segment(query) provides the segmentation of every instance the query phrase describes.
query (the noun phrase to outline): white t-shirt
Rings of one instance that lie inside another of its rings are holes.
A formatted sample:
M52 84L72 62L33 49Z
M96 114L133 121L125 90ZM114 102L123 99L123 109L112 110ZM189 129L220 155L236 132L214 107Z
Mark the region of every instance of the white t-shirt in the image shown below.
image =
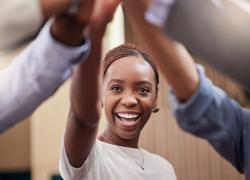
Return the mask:
M173 168L169 162L161 157L157 155L151 153L145 150L141 149L141 151L138 149L119 146L106 143L99 140L97 140L91 152L83 165L79 168L75 168L71 166L68 160L67 156L65 152L64 146L62 146L61 151L59 166L60 172L62 176L65 180L175 180L177 179ZM143 164L144 170L139 166Z

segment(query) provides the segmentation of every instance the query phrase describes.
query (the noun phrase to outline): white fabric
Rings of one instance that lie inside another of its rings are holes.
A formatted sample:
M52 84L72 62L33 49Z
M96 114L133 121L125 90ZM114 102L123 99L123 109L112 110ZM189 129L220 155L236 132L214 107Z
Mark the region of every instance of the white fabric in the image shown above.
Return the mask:
M79 47L68 47L57 42L51 37L50 32L51 22L46 24L36 40L27 48L22 53L16 57L12 64L0 72L0 133L6 130L30 114L45 100L52 95L57 89L71 74L73 64L72 62L79 58L83 59L84 56L88 50L89 44L87 43Z
M175 3L175 0L154 0L147 11L146 10L145 18L148 22L152 24L157 26L162 27L164 26L167 20L168 16L168 15L170 11L171 6Z
M36 32L37 32L41 25L43 20L42 11L40 5L40 0L1 0L0 13L0 49L8 48L12 46L30 36Z
M142 149L142 151L134 148L128 148L110 144L97 140L90 154L83 165L79 168L75 168L71 166L66 155L64 147L62 142L60 159L59 166L60 172L62 176L65 180L176 180L176 176L173 168L169 162L159 156ZM137 163L142 164L142 156L141 152L143 153L144 161L144 169L143 171Z

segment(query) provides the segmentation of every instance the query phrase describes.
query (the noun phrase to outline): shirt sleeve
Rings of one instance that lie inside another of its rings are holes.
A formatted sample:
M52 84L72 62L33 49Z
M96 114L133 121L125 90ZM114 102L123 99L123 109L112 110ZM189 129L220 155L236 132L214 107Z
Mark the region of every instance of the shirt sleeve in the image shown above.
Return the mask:
M63 140L62 143L60 151L59 170L61 175L63 179L68 180L82 180L88 176L88 173L93 166L96 158L97 152L99 145L97 141L96 142L93 147L89 155L82 166L78 168L73 167L70 163L67 156L64 145Z
M172 93L172 99L174 112L180 127L189 132L197 136L207 139L212 146L225 158L231 162L240 172L243 172L244 166L244 149L243 145L244 139L244 126L246 123L247 119L250 120L249 112L245 109L241 108L239 104L235 101L227 96L225 92L212 84L212 82L205 76L204 69L199 65L197 69L200 77L200 82L199 87L197 91L187 102L183 103L179 102L177 98Z
M12 47L16 45L25 39L37 33L43 21L42 9L41 8L40 1L38 0L1 0L0 13L0 35L1 39L0 44L0 49L4 49Z
M0 72L0 133L6 130L32 113L41 103L54 94L54 93L62 83L71 76L73 63L80 59L85 59L86 54L88 54L89 45L88 41L84 44L78 47L68 47L54 40L50 34L51 20L45 26L35 41L19 55L14 60L12 64Z
M149 8L146 12L145 15L145 19L150 23L154 25L162 28L165 24L167 22L168 16L170 12L172 6L175 4L176 0L153 0L152 3Z

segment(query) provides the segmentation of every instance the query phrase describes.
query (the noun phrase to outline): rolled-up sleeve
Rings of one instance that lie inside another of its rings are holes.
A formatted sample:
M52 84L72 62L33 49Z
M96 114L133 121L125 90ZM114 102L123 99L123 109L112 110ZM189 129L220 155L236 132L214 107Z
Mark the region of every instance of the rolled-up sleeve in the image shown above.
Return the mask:
M181 103L178 99L173 93L171 95L172 103L175 116L180 127L186 131L191 133L197 136L207 139L211 144L217 151L234 165L239 171L243 172L243 159L244 153L243 146L242 142L244 141L243 136L243 131L244 123L246 119L246 114L244 109L235 101L227 96L225 92L219 88L213 85L211 81L206 77L204 70L201 66L197 66L197 70L199 74L200 81L198 89L195 93L187 102Z
M0 72L0 132L2 132L9 128L33 112L40 104L54 93L63 82L69 78L72 73L73 64L78 61L84 59L89 50L89 43L88 41L84 44L78 47L68 47L54 40L50 33L50 29L52 22L50 21L45 26L40 33L36 40L19 55L15 59L8 67Z
M181 119L183 119L182 116L190 122L197 121L207 109L213 98L211 94L213 87L211 81L206 78L203 67L201 66L197 66L197 70L199 74L200 80L198 89L195 93L188 101L183 103L179 101L177 97L175 96L173 92L171 92L172 94L171 98L173 103L173 107L175 115L179 117ZM185 123L181 125L185 126ZM187 122L188 121L184 121L183 123Z

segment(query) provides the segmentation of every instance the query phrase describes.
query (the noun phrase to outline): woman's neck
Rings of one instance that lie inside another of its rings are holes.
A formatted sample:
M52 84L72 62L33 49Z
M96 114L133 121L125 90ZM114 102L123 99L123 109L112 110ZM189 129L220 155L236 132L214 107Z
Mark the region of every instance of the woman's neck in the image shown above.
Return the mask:
M107 143L116 145L121 146L133 148L138 148L138 143L139 137L138 137L131 139L127 139L120 137L116 135L112 135L111 133L104 131L106 132L104 132L97 138L100 140Z

